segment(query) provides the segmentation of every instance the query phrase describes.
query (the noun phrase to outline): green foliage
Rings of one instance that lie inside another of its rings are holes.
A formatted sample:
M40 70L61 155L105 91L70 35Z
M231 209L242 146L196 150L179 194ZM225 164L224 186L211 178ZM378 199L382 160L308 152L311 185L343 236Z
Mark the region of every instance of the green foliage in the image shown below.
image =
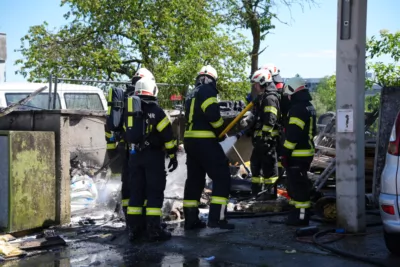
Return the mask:
M61 5L69 5L70 10L64 17L73 21L55 31L49 31L47 22L30 28L28 34L21 39L21 51L23 58L16 61L16 65L20 66L19 72L30 81L46 81L50 73L61 78L109 80L125 80L131 77L139 67L145 67L154 73L158 83L183 84L183 86L170 87L168 92L160 92L161 96L185 91L188 85L192 85L199 69L207 62L217 69L219 77L218 87L224 95L230 98L243 93L246 89L240 81L246 80L243 71L248 65L248 43L242 35L224 32L220 27L221 17L213 11L217 1L195 0L143 0L139 1L121 0L63 0Z
M367 41L366 48L367 71L372 72L374 77L366 80L366 90L372 89L372 85L376 84L382 87L400 86L400 67L397 63L400 59L400 32L392 33L385 30L382 30L379 37L373 36ZM335 75L324 78L314 94L314 100L319 116L327 111L332 111L336 109L336 85L332 82L336 80ZM365 108L368 113L379 108L380 102L380 94L372 96L367 96L365 99ZM385 64L382 62L372 62L373 59L382 56L389 56L393 59L394 63Z
M374 83L379 85L383 87L394 86L400 86L400 67L397 63L400 59L400 32L391 33L386 30L381 30L379 38L373 35L367 42L367 59L369 60L386 55L393 59L394 63L385 64L381 62L371 62L371 61L367 63L367 69L371 71L375 74L373 79L368 79L368 86L371 87Z
M327 76L322 79L321 80L313 94L313 103L316 109L318 117L328 111L332 111L336 110L336 76L334 75L330 75L332 76Z
M314 4L314 0L281 0L277 1L271 0L219 0L217 11L216 13L220 15L221 21L235 31L237 29L246 30L250 30L252 35L252 48L249 54L251 61L251 74L257 70L259 66L258 57L266 48L261 49L261 41L265 40L267 35L269 34L271 30L275 29L273 22L274 19L280 22L283 22L278 18L278 14L272 11L274 7L282 4L289 8L296 4L302 7L305 3Z

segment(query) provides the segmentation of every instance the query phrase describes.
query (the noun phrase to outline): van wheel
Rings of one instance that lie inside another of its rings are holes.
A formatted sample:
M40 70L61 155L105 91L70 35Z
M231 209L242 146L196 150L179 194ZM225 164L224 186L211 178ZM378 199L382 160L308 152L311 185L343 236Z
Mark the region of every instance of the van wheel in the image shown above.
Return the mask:
M387 233L385 230L384 233L384 238L387 249L393 254L399 256L400 256L400 245L399 247L400 239L400 234L394 233Z

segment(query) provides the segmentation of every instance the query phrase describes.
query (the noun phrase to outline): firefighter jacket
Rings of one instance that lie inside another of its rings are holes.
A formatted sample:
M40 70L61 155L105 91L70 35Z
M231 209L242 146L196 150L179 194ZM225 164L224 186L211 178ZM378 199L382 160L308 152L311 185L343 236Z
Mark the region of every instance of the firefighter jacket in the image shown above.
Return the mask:
M288 114L290 109L290 105L291 103L288 97L288 95L282 94L280 100L281 114L280 123L282 126L283 128L288 122Z
M273 139L279 135L277 122L280 115L280 111L279 96L275 86L272 82L267 88L265 93L261 97L260 101L257 106L256 119L253 131L253 144L261 142L261 143L265 143L268 139Z
M144 143L153 149L165 149L170 158L174 157L177 151L177 144L175 139L173 133L172 125L169 118L164 111L158 104L157 100L152 97L140 96L142 103L142 109L144 116L146 116L145 130ZM131 119L128 118L128 121L133 121L133 118Z
M278 125L279 123L280 130L283 130L284 125L286 125L288 112L289 112L290 104L290 100L289 102L288 96L283 94L284 86L284 82L281 76L279 74L274 76L273 77L273 81L278 89L280 101L280 111L281 115L278 120Z
M221 116L217 96L216 81L212 81L208 83L199 85L188 94L185 104L185 110L186 124L184 138L218 138L219 134L223 131L224 122Z
M296 93L291 96L291 107L288 116L288 122L285 128L285 141L283 145L282 155L288 158L295 158L301 160L312 161L314 155L315 147L313 139L316 134L316 112L314 107L311 103L312 98L308 90L303 90Z
M125 132L126 128L124 123L122 123L122 128L118 131L110 131L107 126L106 124L105 129L105 134L107 145L107 150L113 150L117 148L119 142L120 143L125 143ZM125 103L127 98L128 97L134 93L134 88L136 88L132 85L127 85L127 88L124 94L124 101L121 103ZM112 90L110 90L108 97L108 105L107 116L111 116L111 110L113 105L112 98ZM123 108L120 115L122 122L122 118L124 117L124 109Z

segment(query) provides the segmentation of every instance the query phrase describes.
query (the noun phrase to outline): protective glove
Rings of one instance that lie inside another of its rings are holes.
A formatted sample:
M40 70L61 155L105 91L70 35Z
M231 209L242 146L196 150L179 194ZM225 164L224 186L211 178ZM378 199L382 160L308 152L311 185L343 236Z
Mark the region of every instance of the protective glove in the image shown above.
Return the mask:
M246 97L246 101L248 104L252 101L252 97L250 92Z
M178 165L177 157L175 153L174 156L173 154L170 158L170 161L168 166L169 172L172 172L177 169Z
M279 157L281 158L281 163L284 168L287 168L288 166L288 160L287 156L283 156Z

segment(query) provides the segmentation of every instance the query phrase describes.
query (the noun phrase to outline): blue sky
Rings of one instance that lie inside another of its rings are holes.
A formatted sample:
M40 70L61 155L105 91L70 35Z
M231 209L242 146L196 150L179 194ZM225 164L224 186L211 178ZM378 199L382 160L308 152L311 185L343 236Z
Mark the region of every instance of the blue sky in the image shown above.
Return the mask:
M282 76L287 77L293 76L297 73L312 79L335 73L336 30L337 0L319 0L319 7L305 7L304 11L299 7L292 7L291 12L285 7L278 8L280 20L290 22L290 26L277 22L275 31L266 38L261 47L269 46L260 57L260 64L270 62L275 63L281 70ZM20 47L20 38L26 34L30 26L40 24L44 21L48 22L51 28L56 28L66 23L62 15L68 11L68 7L60 7L60 0L41 0L37 1L27 0L0 0L0 7L2 13L0 17L0 31L7 34L8 57L6 66L7 74L7 81L25 81L21 75L15 75L17 67L13 65L15 60L22 56L13 50ZM400 5L400 0L368 0L368 13L367 36L378 34L381 29L392 31L400 30L400 24L396 22Z

